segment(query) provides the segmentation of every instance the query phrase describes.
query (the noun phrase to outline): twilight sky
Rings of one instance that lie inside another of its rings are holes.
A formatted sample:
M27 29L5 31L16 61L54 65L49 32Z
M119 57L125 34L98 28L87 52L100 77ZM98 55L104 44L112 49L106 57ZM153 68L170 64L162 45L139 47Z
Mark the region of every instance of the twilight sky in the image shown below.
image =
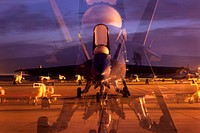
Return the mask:
M77 34L79 31L79 0L57 0L60 9L72 37L73 41L71 44L66 44L62 33L58 26L48 0L1 0L0 3L0 60L20 58L23 57L33 57L42 56L55 53L60 49L66 48L71 45L78 45L77 38L78 40ZM162 55L171 55L196 56L200 57L200 8L200 0L159 0L158 7L151 28L148 39L148 42L153 41L152 49L159 52ZM131 40L133 33L135 33L138 23L145 8L147 0L125 0L125 25L127 29L128 39ZM86 0L89 4L93 4L93 0ZM115 0L112 0L110 2L114 4Z

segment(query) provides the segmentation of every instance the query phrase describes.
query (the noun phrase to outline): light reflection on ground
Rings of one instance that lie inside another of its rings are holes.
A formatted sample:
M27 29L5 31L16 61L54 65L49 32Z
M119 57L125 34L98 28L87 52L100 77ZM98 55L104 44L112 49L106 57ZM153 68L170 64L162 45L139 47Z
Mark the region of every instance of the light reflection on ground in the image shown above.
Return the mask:
M72 132L76 133L81 132L101 132L103 133L108 132L112 133L117 132L125 132L129 133L136 132L176 132L176 128L180 132L199 132L198 126L200 123L200 115L199 113L200 107L199 103L189 104L185 96L195 90L195 87L188 84L183 84L161 83L158 88L160 88L164 96L170 111L168 112L165 105L163 103L162 98L159 94L155 96L156 86L158 86L151 83L148 86L141 83L133 84L128 83L129 89L130 87L131 97L127 98L123 98L122 96L117 94L111 89L109 92L108 99L97 102L95 94L98 91L91 88L90 92L80 99L75 98L77 85L73 83L67 86L67 82L62 84L55 84L55 92L61 94L67 99L59 99L55 102L51 103L50 109L47 108L41 109L41 103L35 106L31 105L28 105L21 100L8 99L5 103L0 104L0 127L2 133L13 133L17 132L32 133L38 132L47 133L59 132L64 133ZM28 92L31 85L25 84L23 85L2 85L8 93L25 90L24 92ZM179 103L177 103L177 99L179 99ZM177 91L180 94L176 95Z

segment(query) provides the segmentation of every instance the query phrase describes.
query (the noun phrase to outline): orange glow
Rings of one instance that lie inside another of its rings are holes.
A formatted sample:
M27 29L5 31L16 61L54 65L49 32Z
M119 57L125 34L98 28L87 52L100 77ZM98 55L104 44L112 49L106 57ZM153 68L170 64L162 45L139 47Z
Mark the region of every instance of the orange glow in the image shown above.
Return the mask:
M200 68L199 66L197 70L198 72L199 74L200 72Z

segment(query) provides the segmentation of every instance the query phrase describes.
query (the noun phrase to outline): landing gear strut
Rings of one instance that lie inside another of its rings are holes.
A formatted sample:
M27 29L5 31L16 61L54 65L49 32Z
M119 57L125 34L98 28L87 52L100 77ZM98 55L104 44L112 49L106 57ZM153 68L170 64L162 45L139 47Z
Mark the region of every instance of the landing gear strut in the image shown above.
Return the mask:
M123 80L123 85L124 85L122 93L123 95L123 97L127 97L130 96L130 93L126 84L125 80Z
M128 86L124 86L123 91L122 90L123 97L127 97L130 96L130 93L127 87Z
M81 98L82 90L81 92L81 87L78 87L77 90L77 98Z

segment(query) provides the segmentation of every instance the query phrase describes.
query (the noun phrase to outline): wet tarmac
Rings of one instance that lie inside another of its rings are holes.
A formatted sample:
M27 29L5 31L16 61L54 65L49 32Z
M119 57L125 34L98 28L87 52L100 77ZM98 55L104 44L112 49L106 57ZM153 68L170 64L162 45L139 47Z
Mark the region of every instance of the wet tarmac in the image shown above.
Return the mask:
M188 103L191 96L195 92L197 88L189 83L179 84L174 84L173 82L157 83L151 83L147 85L142 82L138 83L128 83L128 87L130 91L131 95L129 98L123 97L112 89L108 90L108 94L106 98L100 98L98 103L96 96L97 88L96 90L92 87L90 92L82 96L82 98L76 98L76 90L78 86L77 83L54 83L55 94L60 94L56 101L52 99L51 100L50 106L43 106L41 99L36 106L32 102L28 102L25 96L35 94L35 91L32 87L32 83L13 85L7 82L4 82L0 84L5 90L6 94L3 101L0 105L0 125L1 133L18 133L16 132L25 133L54 133L58 132L63 133L93 133L97 132L102 133L134 133L132 132L141 133L151 132L164 133L177 133L175 132L183 133L187 132L194 133L200 132L199 126L200 124L200 103ZM164 97L164 99L159 91L160 89ZM79 87L84 88L84 84ZM23 98L19 98L21 94ZM5 98L7 94L8 98Z

